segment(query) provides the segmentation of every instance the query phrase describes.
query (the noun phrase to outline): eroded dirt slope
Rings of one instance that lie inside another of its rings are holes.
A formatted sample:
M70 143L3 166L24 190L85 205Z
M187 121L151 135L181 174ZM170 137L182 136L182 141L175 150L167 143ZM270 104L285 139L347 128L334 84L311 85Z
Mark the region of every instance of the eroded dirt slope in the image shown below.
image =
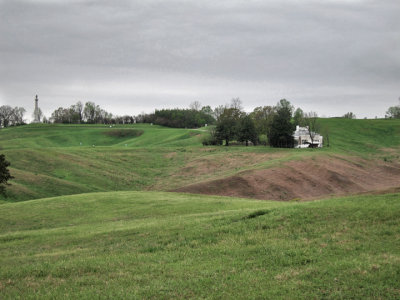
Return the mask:
M233 196L262 199L281 200L303 199L303 200L319 198L334 195L347 195L368 192L375 192L383 190L397 189L400 185L400 164L396 162L386 162L379 160L370 161L357 158L348 158L336 156L322 156L300 161L290 161L281 166L268 169L244 171L229 177L185 186L174 190L178 192L198 193L203 194Z

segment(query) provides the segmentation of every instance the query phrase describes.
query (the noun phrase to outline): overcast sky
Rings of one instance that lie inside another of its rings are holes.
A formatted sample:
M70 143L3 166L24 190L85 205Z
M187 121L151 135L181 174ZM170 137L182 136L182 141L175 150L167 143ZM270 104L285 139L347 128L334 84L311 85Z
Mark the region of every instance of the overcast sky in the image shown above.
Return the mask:
M25 106L28 118L32 115L35 94L39 94L39 105L47 117L59 106L67 107L78 101L92 101L114 114L138 114L160 108L188 107L193 100L212 107L227 103L234 97L240 97L247 112L257 106L274 105L279 99L284 98L306 111L316 111L323 116L338 116L352 110L358 117L383 117L388 107L398 104L400 93L400 0L266 0L262 1L240 0L181 0L116 0L112 1L78 0L0 0L0 105Z

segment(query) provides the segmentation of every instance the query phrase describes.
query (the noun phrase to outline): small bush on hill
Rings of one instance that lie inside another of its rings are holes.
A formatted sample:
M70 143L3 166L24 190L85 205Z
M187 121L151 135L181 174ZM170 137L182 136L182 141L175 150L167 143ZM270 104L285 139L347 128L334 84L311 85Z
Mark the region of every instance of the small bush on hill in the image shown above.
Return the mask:
M222 140L218 139L216 136L216 132L215 128L211 128L209 132L202 136L201 141L204 146L217 145L222 145Z
M5 185L9 185L8 182L8 180L15 178L12 176L11 175L8 169L8 168L10 165L10 163L5 159L5 155L4 154L0 154L0 194L5 195Z

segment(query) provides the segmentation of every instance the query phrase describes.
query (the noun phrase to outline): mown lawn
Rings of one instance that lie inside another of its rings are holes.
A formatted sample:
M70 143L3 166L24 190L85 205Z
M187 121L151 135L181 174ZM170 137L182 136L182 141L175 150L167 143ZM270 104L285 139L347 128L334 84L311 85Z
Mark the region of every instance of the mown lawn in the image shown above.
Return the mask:
M87 194L4 204L0 207L0 299L98 298L102 299L157 298L214 298L357 299L399 299L400 292L400 194L373 196L360 196L303 203L258 201L243 199L183 194L147 192L116 192Z

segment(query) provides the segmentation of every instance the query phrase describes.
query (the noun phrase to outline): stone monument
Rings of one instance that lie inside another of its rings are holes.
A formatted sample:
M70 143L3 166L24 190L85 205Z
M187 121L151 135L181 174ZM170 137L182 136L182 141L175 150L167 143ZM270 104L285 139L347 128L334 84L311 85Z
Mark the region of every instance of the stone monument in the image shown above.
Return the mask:
M38 106L38 95L36 95L35 99L35 103L34 116L33 114L34 118L33 123L39 123L40 121L40 110Z

